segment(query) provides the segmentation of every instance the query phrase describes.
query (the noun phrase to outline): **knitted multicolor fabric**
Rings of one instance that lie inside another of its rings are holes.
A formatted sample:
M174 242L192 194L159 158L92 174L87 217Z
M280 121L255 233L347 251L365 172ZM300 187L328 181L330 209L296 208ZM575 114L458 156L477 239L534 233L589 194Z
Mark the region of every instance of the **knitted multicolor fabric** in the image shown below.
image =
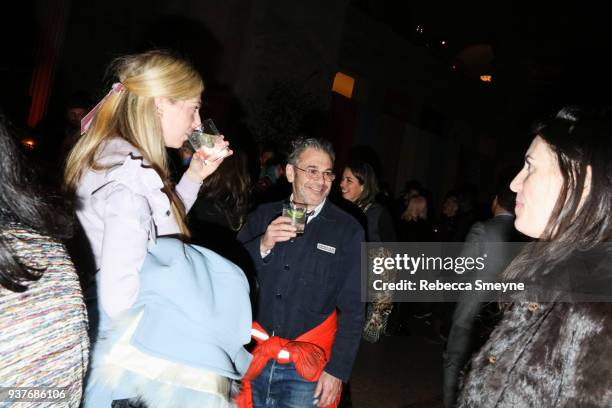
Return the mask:
M83 378L87 368L89 349L89 342L87 334L87 315L77 275L73 265L62 244L26 228L15 225L0 232L22 264L46 270L38 281L24 283L29 287L25 292L17 293L0 287L0 387L61 387L65 389L65 399L54 402L34 402L18 403L18 407L78 407L81 401ZM0 402L0 407L9 406L7 402Z

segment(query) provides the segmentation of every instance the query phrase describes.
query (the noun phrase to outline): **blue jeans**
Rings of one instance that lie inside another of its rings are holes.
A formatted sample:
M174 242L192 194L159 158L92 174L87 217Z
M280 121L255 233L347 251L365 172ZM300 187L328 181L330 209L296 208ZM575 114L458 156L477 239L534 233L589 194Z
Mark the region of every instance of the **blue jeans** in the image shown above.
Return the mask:
M293 363L287 364L280 364L272 359L262 371L260 375L251 382L254 408L314 408L313 397L317 382L310 382L303 379L296 370Z

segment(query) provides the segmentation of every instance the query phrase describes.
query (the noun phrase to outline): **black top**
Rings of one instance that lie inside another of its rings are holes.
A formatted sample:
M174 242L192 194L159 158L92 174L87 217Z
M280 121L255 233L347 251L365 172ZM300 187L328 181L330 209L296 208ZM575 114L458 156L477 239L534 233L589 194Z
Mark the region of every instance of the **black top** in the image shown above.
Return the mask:
M249 282L251 288L252 300L255 300L256 287L254 266L250 256L242 244L237 238L237 230L239 226L239 220L231 220L227 213L221 210L208 199L201 196L199 196L191 208L188 215L188 221L191 234L191 239L192 243L205 247L223 256L241 268L245 274Z
M397 238L391 215L385 207L378 203L374 203L365 209L365 214L367 218L367 238L368 242L395 242Z

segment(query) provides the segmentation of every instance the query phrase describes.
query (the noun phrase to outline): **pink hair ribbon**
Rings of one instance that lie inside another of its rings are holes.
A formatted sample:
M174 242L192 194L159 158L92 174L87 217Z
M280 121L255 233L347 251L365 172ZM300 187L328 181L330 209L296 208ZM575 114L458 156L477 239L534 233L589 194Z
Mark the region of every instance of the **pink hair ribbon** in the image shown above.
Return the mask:
M121 82L117 82L112 85L111 89L105 97L92 109L85 115L81 121L81 134L84 134L89 128L95 116L100 108L109 96L113 93L121 93L125 88Z

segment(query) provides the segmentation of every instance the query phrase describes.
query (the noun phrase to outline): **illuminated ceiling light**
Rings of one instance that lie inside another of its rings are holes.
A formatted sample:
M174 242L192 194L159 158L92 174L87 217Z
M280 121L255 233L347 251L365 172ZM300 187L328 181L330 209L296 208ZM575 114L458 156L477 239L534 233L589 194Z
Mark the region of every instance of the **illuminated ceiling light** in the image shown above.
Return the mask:
M480 78L481 81L484 82L492 82L492 76L490 75L481 75Z
M444 40L442 40L441 43L442 46L446 46L447 44L448 43Z
M350 99L352 98L353 88L354 90L355 79L345 74L338 72L335 76L332 87L332 91L342 95Z

